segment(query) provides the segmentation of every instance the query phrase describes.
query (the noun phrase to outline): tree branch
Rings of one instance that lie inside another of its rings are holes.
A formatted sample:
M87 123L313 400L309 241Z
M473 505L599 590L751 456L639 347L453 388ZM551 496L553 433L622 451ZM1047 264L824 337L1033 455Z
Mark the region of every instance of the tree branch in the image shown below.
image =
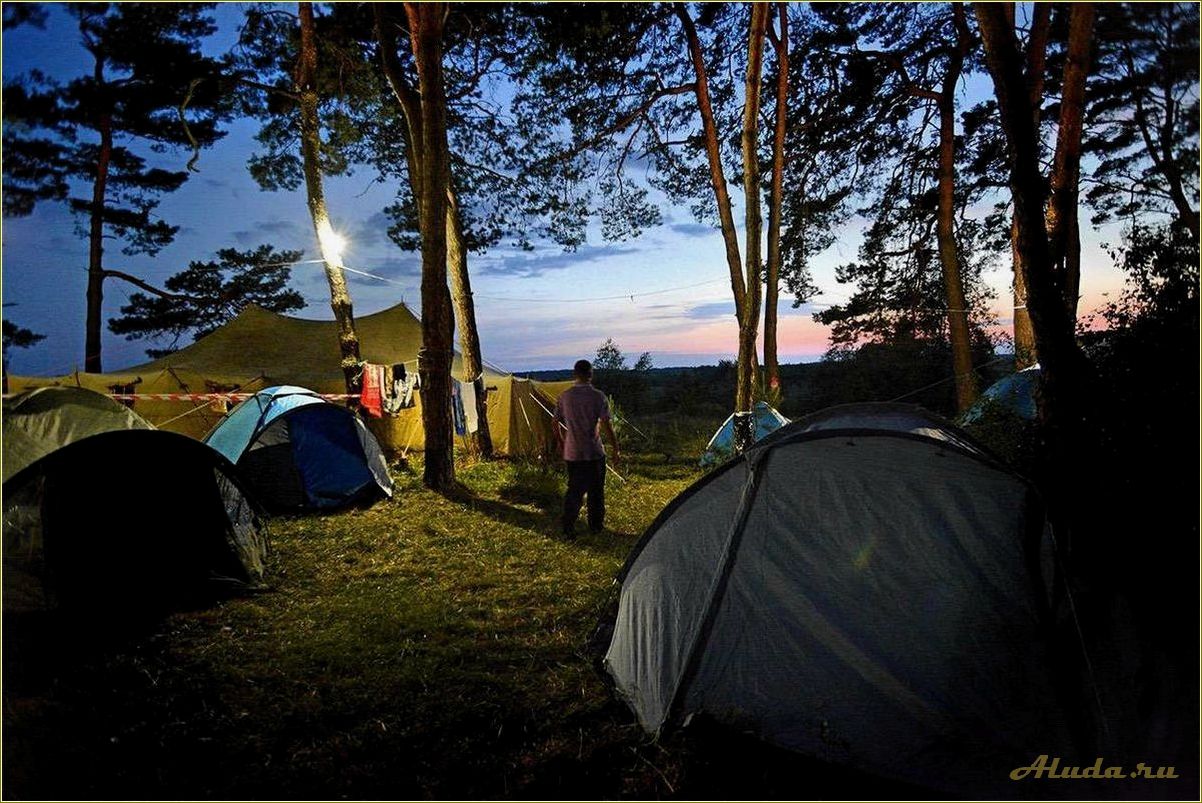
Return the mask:
M110 269L104 269L100 272L104 278L117 278L132 284L164 299L180 301L192 301L204 304L204 300L197 297L171 293L155 287L140 279L124 272Z
M599 143L607 137L624 130L642 117L648 112L655 102L664 97L684 94L695 90L695 84L690 83L671 87L661 88L652 94L639 106L596 135L564 152L548 157L533 164L531 168L538 168L570 159L582 152L590 149Z
M240 84L284 97L299 102L299 95L284 88L262 83L240 76L232 76L233 80Z
M889 65L902 81L903 87L911 96L934 101L938 101L941 96L939 92L916 85L909 76L902 61L896 54L888 51L866 50L857 50L852 54L840 54L847 58L858 55L879 59Z

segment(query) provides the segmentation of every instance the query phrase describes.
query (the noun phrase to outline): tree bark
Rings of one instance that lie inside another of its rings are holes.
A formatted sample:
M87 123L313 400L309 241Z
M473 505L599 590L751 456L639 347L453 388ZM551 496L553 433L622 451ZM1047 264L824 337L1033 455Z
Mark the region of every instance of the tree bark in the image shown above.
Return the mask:
M109 167L113 148L112 125L112 114L106 111L100 115L98 122L100 141L96 177L94 181L89 226L89 256L85 334L85 350L84 369L86 373L100 373L102 369L102 322L104 270L103 265L103 216ZM97 80L102 81L102 62L97 58L96 70Z
M1084 358L1078 347L1054 267L1045 220L1043 182L1040 169L1038 133L1013 25L1006 22L1004 9L992 3L977 3L974 7L1000 109L1002 125L1006 134L1015 219L1015 246L1022 257L1022 266L1035 342L1042 369L1042 392L1038 394L1040 414L1052 446L1054 465L1066 470L1081 410L1080 385L1085 373ZM1087 47L1092 28L1080 24L1082 15L1093 16L1089 4L1073 4L1070 14L1078 19L1070 20L1070 48ZM1068 131L1080 133L1080 127L1069 126ZM1067 196L1060 194L1058 203L1063 203Z
M1033 123L1037 132L1040 128L1047 46L1051 20L1051 3L1035 3L1032 8L1033 16L1026 51L1026 79L1029 102L1031 106ZM1027 301L1027 295L1022 254L1017 245L1017 221L1012 215L1012 230L1011 235L1013 275L1013 328L1016 368L1020 370L1036 364L1038 359ZM1008 22L1013 25L1012 6L1008 6L1009 13Z
M341 257L332 246L331 239L334 235L324 197L318 105L319 100L316 82L317 50L313 9L311 2L298 3L300 26L300 49L296 73L296 92L299 99L301 147L308 208L324 261L324 270L330 293L331 307L338 325L341 363L347 394L358 394L361 388L360 350L354 320L352 303L341 262Z
M780 34L773 39L778 71L775 104L775 122L773 143L771 183L767 240L767 268L765 284L764 340L764 368L767 387L780 390L777 338L779 283L781 260L780 246L783 190L784 150L786 132L789 77L788 4L784 2L777 4Z
M422 322L423 344L419 356L419 371L422 383L422 407L425 448L424 484L434 490L449 491L454 483L451 376L453 320L451 300L447 285L447 189L449 185L449 161L445 117L445 92L442 65L442 42L447 5L443 3L406 3L405 7L418 76L421 112L420 138L422 159L418 202L422 249Z
M949 338L952 353L958 411L962 412L972 405L978 394L977 380L973 370L968 309L963 287L959 253L955 237L955 90L971 43L962 3L953 3L958 35L957 47L951 54L937 103L940 125L938 178L937 241L948 306Z
M742 262L729 194L722 164L714 115L708 87L708 75L698 35L685 3L674 3L674 10L682 25L696 77L694 87L701 119L711 183L715 196L735 304L737 320L741 330L746 306L746 291L744 283Z
M451 278L451 292L457 320L463 364L463 379L470 382L482 374L483 363L467 261L467 257L457 199L450 183L448 166L446 221L446 235L448 268ZM396 39L387 17L387 6L376 2L373 6L376 22L376 33L386 78L405 116L408 137L406 155L411 190L415 199L420 199L423 168L422 129L422 115L420 99L406 79L396 58ZM492 458L494 451L488 420L485 394L478 392L475 397L479 430L469 436L469 447L484 458ZM421 215L419 202L419 229Z
M1080 274L1077 213L1085 87L1088 71L1094 14L1092 3L1075 5L1069 19L1068 49L1062 89L1059 126L1050 185L1050 196L1046 216L1046 224L1053 266L1060 266L1063 300L1074 330ZM1076 243L1077 258L1071 258Z
M86 303L84 371L88 373L100 373L102 369L102 340L103 288L104 277L103 258L104 214L108 175L113 146L113 122L111 108L106 107L98 112L96 127L100 137L96 176L94 180L89 225L89 258ZM104 68L104 59L99 52L93 52L94 64L93 77L98 87L105 85Z
M770 6L766 3L756 3L751 6L742 136L743 182L745 201L745 226L746 248L745 268L746 303L740 328L738 372L738 384L735 402L736 412L750 412L754 401L756 340L760 313L762 216L760 193L760 168L758 154L758 124L762 79L763 46Z
M1027 305L1026 270L1023 253L1019 246L1017 216L1012 216L1011 241L1013 273L1013 330L1016 370L1020 370L1036 365L1038 359L1030 313Z
M447 259L451 280L451 289L458 329L463 371L462 382L473 383L482 376L483 364L467 261L467 251L464 239L456 194L448 183L446 217ZM469 435L469 448L483 458L493 457L493 446L487 416L486 393L478 386L475 401L478 429Z

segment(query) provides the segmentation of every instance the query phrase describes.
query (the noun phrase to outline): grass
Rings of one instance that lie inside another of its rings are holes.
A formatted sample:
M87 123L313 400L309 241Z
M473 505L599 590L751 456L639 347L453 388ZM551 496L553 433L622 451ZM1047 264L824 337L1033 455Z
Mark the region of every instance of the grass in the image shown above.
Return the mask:
M420 486L420 463L395 467L396 496L367 508L272 520L267 592L148 621L71 621L53 616L4 617L3 798L12 799L341 799L512 798L516 799L926 797L929 793L873 781L699 722L658 742L645 735L626 706L612 696L586 654L586 644L614 587L612 579L640 534L671 499L702 475L696 460L717 421L639 420L642 435L626 433L631 452L607 485L607 531L564 541L556 519L564 487L561 470L509 461L459 464L457 492L443 497Z
M396 470L397 495L366 509L273 520L268 591L135 628L116 622L84 626L46 617L5 621L4 797L9 798L419 798L672 796L681 790L682 759L644 737L626 708L612 699L583 650L623 560L639 534L670 499L699 476L694 459L645 451L622 466L625 483L609 476L607 531L566 542L556 533L563 482L558 471L507 461L458 466L459 490L448 499L420 487L420 464Z

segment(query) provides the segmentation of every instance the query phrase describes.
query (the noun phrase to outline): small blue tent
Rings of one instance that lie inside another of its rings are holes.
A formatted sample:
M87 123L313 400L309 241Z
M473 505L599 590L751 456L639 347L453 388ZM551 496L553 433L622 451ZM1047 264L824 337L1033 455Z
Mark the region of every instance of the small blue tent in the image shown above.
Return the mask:
M233 409L207 436L204 441L237 465L243 478L267 508L275 511L337 507L380 492L391 497L393 487L379 443L352 411L327 401L314 391L294 386L277 386L260 391Z
M1037 406L1035 393L1041 378L1040 367L1036 364L1005 377L989 386L972 406L962 414L960 420L961 424L970 424L980 419L988 407L999 408L1019 418L1030 421L1037 417Z
M728 417L711 439L702 455L700 463L703 467L708 467L722 462L733 455L733 415ZM764 401L760 401L752 405L756 423L755 438L756 442L790 422L786 418Z

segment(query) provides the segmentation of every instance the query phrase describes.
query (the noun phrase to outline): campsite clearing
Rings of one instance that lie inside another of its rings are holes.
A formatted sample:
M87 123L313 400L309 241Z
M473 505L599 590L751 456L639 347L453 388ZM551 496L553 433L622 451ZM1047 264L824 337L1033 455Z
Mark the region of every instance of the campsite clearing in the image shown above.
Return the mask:
M554 534L562 484L559 472L527 463L501 462L461 466L462 496L451 501L421 488L420 466L397 470L395 498L335 514L276 519L271 523L270 591L205 610L178 614L146 631L124 632L115 622L63 634L60 623L42 618L5 621L5 798L372 798L670 795L681 784L679 759L645 740L626 708L612 698L582 653L614 575L636 538L665 504L699 475L693 459L636 456L624 468L628 482L610 481L607 532L564 543Z

